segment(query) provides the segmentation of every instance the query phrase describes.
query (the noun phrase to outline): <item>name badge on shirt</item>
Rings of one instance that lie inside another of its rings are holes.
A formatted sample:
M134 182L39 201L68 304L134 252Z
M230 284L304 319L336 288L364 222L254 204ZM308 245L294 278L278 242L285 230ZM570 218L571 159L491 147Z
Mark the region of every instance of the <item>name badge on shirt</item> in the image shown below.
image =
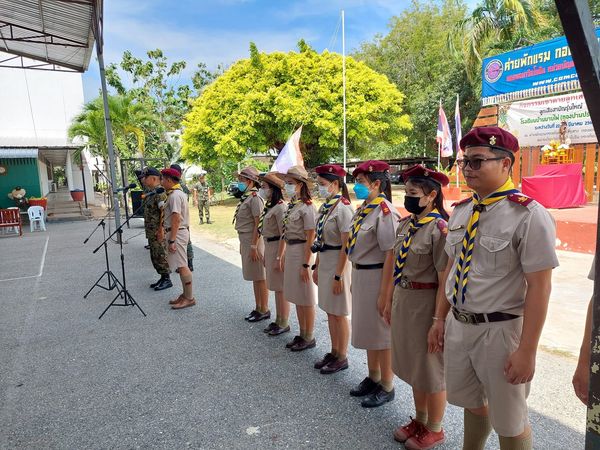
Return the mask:
M449 229L450 232L455 231L462 229L465 229L465 226L463 225L460 225L450 228Z

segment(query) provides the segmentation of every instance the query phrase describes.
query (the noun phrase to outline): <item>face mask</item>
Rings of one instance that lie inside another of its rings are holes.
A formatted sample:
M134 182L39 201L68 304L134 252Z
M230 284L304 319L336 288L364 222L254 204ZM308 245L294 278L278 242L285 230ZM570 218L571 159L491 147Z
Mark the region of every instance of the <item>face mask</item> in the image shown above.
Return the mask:
M369 192L369 188L365 185L361 183L356 183L353 188L355 194L357 198L358 199L363 200L368 198Z
M259 191L259 196L263 198L264 199L269 199L271 195L271 189L265 188L260 188Z
M319 196L322 198L326 198L330 196L331 195L329 191L329 189L330 185L325 186L321 185L318 186L319 192Z
M237 186L239 191L241 192L245 192L247 188L247 184L243 182L238 182Z
M290 198L295 196L296 194L296 185L294 184L289 183L285 183L285 191L286 193Z
M404 205L406 210L411 213L418 215L422 213L426 208L426 206L420 206L420 201L422 197L409 196L405 196L404 201Z

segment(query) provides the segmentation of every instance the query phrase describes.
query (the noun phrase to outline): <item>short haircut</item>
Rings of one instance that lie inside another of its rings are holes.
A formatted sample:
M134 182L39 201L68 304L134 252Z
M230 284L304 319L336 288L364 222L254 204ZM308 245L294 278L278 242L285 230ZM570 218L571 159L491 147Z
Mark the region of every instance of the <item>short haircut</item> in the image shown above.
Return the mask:
M490 147L490 151L495 155L498 157L506 157L510 158L511 162L511 164L510 168L512 169L512 167L515 161L515 157L513 152L496 147Z

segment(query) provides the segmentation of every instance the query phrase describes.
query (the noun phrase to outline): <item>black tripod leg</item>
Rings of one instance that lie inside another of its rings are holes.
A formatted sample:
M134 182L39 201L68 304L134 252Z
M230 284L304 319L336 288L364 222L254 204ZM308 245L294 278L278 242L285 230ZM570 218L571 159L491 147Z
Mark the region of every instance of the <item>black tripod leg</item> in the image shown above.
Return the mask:
M105 290L111 290L115 288L110 288L111 282L111 273L106 271L105 271L86 293L83 297L85 300L87 297L95 287L99 287ZM100 284L100 282L104 277L104 276L108 274L109 286L109 288L106 287Z

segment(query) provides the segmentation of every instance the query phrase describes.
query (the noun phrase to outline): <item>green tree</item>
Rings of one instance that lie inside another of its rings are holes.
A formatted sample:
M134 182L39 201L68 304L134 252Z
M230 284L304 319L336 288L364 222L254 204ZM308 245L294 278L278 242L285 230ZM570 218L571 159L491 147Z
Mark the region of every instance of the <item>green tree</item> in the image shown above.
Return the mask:
M402 14L390 20L389 33L383 36L377 36L373 42L364 43L354 56L375 70L384 74L403 92L407 93L405 105L414 127L408 134L408 142L399 146L376 149L384 156L436 155L437 149L435 138L439 103L441 99L449 121L453 124L454 108L457 93L460 97L461 115L464 128L470 127L479 109L479 99L468 80L462 60L448 51L447 43L455 29L455 25L466 17L466 8L464 4L455 0L427 2L415 0Z
M192 110L184 119L183 155L186 159L200 162L207 166L243 159L250 152L262 152L270 148L281 149L289 136L298 126L303 125L301 145L306 165L311 166L333 159L342 160L342 62L341 55L327 52L317 53L301 40L298 52L264 54L259 52L253 43L250 48L251 58L238 61L207 87L194 102ZM374 143L383 142L398 144L404 142L411 123L401 107L405 96L383 76L370 69L364 64L350 57L346 59L347 75L347 134L349 155L362 156Z

